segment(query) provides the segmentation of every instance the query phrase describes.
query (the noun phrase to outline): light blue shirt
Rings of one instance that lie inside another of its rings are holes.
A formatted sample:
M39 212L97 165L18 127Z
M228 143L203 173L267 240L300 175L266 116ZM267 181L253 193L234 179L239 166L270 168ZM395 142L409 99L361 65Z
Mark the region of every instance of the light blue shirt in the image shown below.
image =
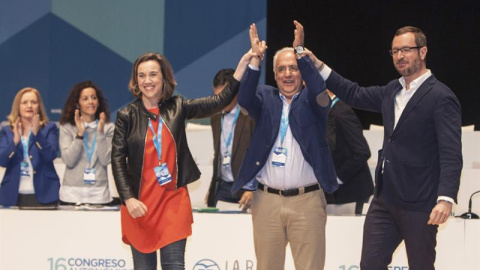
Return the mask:
M232 153L232 148L234 136L234 132L236 124L235 117L236 112L239 110L239 106L237 104L230 112L226 113L222 116L223 118L221 129L220 144L220 161L222 165L225 153L228 152L231 159ZM234 180L231 165L229 166L221 166L220 173L221 173L221 177L224 181L229 182L233 182ZM231 140L227 149L226 143L230 134L232 134Z

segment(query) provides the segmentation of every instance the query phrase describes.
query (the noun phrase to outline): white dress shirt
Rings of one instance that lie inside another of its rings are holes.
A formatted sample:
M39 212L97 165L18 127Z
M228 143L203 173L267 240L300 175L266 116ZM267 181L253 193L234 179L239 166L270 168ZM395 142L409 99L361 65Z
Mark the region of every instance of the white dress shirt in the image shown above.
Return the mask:
M287 157L284 167L276 167L272 165L273 152L275 148L281 146L280 131L267 161L256 177L259 182L269 187L283 190L303 187L313 185L318 183L314 173L313 169L304 158L300 146L293 136L291 132L290 126L288 126L284 141L282 147L287 148ZM283 94L279 94L283 104L283 112L289 115L290 105ZM294 100L299 93L297 93L292 99L292 103L296 101Z

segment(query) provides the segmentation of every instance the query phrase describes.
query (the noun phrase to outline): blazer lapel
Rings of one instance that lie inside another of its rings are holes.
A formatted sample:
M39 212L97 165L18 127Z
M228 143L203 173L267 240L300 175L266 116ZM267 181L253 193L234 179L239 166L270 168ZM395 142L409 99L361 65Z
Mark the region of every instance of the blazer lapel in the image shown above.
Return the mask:
M396 87L393 92L393 95L389 96L387 101L387 108L384 112L383 114L384 120L384 132L390 136L393 132L394 131L395 119L395 98L398 93L402 90L402 86L399 82L395 87Z
M408 102L400 117L398 122L396 126L395 127L394 133L401 127L405 120L411 112L424 96L427 93L431 90L436 80L432 73L431 77L426 80L417 90Z

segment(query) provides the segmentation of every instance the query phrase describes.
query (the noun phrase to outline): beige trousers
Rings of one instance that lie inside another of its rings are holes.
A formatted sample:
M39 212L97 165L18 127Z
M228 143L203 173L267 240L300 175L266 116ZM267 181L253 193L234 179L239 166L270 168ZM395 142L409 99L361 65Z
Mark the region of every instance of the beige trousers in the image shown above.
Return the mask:
M257 270L279 270L284 269L286 248L288 242L291 248L296 270L323 270L325 262L325 229L327 216L326 213L326 201L325 196L322 190L313 191L305 194L291 197L284 197L258 190L254 194L251 207L253 224L254 242L257 261Z

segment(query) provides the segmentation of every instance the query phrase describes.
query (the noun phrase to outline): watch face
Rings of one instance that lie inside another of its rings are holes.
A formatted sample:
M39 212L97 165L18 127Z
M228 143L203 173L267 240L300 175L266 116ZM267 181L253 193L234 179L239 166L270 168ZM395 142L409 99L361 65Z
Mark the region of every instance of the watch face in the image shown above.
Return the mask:
M303 46L299 46L301 45L295 47L295 52L298 54L300 54L304 52L304 50Z

